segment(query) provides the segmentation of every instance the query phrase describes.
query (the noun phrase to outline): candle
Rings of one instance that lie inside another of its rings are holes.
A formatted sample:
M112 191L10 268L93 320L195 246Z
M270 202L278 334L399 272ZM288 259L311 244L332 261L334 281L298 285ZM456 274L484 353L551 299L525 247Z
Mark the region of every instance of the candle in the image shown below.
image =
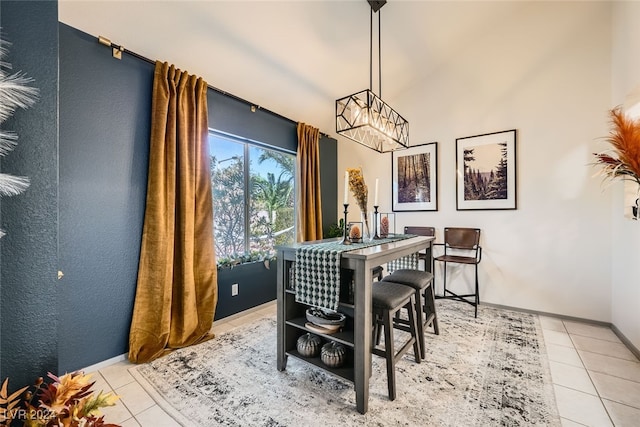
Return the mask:
M380 179L376 178L375 185L374 202L374 206L379 206L378 201L378 194L379 180Z
M344 188L344 199L343 204L348 204L348 184L349 178L348 171L345 171Z

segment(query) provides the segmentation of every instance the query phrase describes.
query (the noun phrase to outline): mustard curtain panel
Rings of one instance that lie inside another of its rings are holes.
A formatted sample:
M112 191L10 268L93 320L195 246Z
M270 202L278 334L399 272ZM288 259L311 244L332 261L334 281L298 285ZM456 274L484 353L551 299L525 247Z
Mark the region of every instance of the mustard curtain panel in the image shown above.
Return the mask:
M152 118L147 195L137 286L129 343L129 360L135 363L150 361L174 349L190 345L212 337L209 333L213 321L217 299L217 275L213 239L213 217L208 148L207 85L205 81L157 60L153 85Z
M322 239L322 223L321 200L320 173L319 142L319 129L299 122L297 127L298 141L297 164L298 183L297 201L297 241L301 242L306 241Z

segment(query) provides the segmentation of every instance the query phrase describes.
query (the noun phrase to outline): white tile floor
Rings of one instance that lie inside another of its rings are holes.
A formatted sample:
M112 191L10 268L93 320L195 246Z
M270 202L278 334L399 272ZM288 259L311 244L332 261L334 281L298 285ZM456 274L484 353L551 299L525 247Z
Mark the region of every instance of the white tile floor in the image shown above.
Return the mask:
M558 408L563 426L614 426L619 427L640 426L640 362L635 356L619 339L610 328L549 317L540 316Z
M609 328L555 318L540 316L558 408L563 427L574 426L617 427L640 426L640 362L621 342ZM93 374L97 380L94 390L113 391L122 397L114 407L104 408L105 420L126 427L171 427L179 425L161 409L129 373L130 363L123 361L104 368ZM214 324L213 331L218 335L265 315L276 315L276 303L270 303L243 315L237 315Z

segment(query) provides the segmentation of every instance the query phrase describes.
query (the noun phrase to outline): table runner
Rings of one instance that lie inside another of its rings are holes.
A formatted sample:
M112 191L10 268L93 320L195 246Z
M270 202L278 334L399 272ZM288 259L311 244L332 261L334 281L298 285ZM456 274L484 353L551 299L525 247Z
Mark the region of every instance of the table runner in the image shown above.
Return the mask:
M415 237L415 235L396 235L386 238L367 242L344 245L337 241L304 245L296 250L295 275L295 283L296 301L305 304L329 309L334 311L338 308L340 292L340 278L341 270L340 265L341 253Z

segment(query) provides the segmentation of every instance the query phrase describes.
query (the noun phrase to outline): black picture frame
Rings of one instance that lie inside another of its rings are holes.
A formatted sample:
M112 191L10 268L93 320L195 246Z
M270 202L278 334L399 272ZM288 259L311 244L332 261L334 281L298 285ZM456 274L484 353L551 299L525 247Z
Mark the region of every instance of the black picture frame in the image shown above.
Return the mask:
M456 139L456 210L500 210L517 209L517 174L516 151L517 134L516 129L502 131L465 137Z
M392 152L392 210L396 212L419 211L438 211L438 206L437 194L438 182L437 142L432 142Z

